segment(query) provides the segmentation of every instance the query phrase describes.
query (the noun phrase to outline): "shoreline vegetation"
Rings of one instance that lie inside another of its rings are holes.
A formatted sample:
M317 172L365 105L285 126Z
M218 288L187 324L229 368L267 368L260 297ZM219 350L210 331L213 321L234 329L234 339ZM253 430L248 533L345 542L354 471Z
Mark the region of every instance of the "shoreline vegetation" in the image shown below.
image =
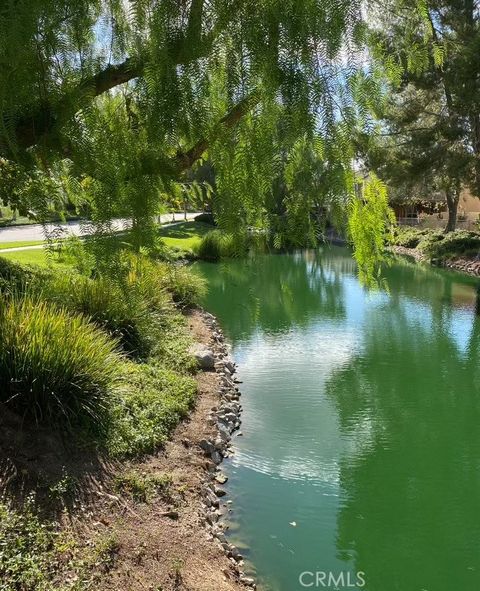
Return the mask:
M161 589L167 591L184 589L234 591L255 587L254 580L242 573L243 560L239 551L226 540L221 517L231 510L229 504L220 502L228 490L219 460L208 445L214 445L217 454L228 454L226 433L239 422L238 411L233 425L225 418L233 401L238 400L239 394L233 382L222 333L211 314L192 308L185 316L191 334L199 344L212 350L216 367L195 373L197 395L187 420L180 422L165 445L153 453L122 461L102 461L92 469L86 482L79 482L71 465L84 468L80 454L66 445L63 451L74 454L73 462L62 470L62 477L57 481L43 479L43 486L48 486L48 498L39 504L34 497L28 496L19 510L18 502L0 503L2 541L12 544L12 554L4 553L0 562L0 571L7 589L63 590L106 589ZM22 561L13 553L22 551ZM56 509L56 519L44 513L53 513ZM52 457L52 449L45 455Z
M427 263L432 265L462 272L474 276L480 276L480 233L471 231L458 230L446 234L438 230L401 227L396 229L393 239L388 246L388 250L393 253L410 257L419 262Z
M224 338L214 318L197 307L205 288L203 280L184 265L124 250L117 261L116 276L91 271L85 249L56 266L25 265L0 257L0 289L2 300L0 314L2 393L0 397L0 540L0 577L4 590L32 591L106 589L216 589L228 591L256 586L242 571L243 557L225 538L220 503L226 480L218 466L229 453L229 441L240 423L239 394Z
M0 557L0 575L6 590L36 591L106 589L205 590L231 591L255 587L255 580L243 571L243 555L227 539L222 517L232 510L225 486L227 479L219 467L223 459L231 454L231 439L240 427L240 395L225 339L213 316L197 308L206 285L178 259L200 258L210 261L245 255L254 240L225 234L204 223L186 222L160 231L159 260L124 250L119 262L119 280L107 274L97 276L86 243L76 238L64 241L56 251L17 251L0 254L0 290L2 297L0 328L3 346L0 363L4 380L0 406L0 537L4 544Z

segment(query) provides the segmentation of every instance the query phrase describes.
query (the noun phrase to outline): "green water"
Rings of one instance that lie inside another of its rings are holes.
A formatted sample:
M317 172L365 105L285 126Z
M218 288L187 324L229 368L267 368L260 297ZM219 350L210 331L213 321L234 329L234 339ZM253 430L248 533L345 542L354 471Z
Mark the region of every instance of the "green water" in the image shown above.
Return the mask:
M399 262L384 271L385 290L367 294L357 280L355 265L346 250L334 247L315 253L261 256L247 261L233 261L219 265L201 264L197 266L209 279L210 291L205 307L217 315L233 347L233 355L239 366L243 408L243 437L234 438L235 456L223 465L229 477L229 498L233 499L230 536L241 548L262 589L278 591L299 591L303 589L364 589L368 591L476 591L480 590L480 321L476 314L478 281L460 275ZM316 572L332 572L335 579L313 579ZM365 585L354 577L364 572Z

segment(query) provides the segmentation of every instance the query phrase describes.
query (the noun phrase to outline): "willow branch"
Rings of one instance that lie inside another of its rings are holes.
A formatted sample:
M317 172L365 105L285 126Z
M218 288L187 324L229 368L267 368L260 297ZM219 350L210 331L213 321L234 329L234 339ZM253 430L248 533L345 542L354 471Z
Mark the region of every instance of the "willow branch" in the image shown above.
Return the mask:
M202 156L225 129L229 129L235 127L244 116L260 102L261 98L261 94L257 91L253 91L235 105L217 122L209 136L200 139L186 151L177 152L175 156L168 158L161 154L153 157L150 153L142 158L142 164L138 171L133 174L136 176L130 176L127 180L132 181L136 177L146 175L156 175L161 171L166 171L174 178L179 178L181 174L193 166Z
M139 57L135 58L129 57L122 63L115 65L109 65L104 69L93 76L80 81L76 88L54 103L49 102L34 106L16 120L14 135L18 148L25 149L42 141L48 143L50 135L54 135L55 129L68 119L81 101L87 99L91 100L107 92L112 89L142 76L145 68L145 61ZM204 0L192 0L191 11L187 28L187 34L179 39L175 40L167 50L170 51L173 62L179 65L191 62L208 54L215 39L219 34L226 23L214 27L206 34L202 35L202 20L204 4Z
M69 92L61 99L55 103L45 103L31 113L20 118L16 123L15 132L17 144L20 148L27 148L46 138L50 132L70 114L71 108L83 99L88 97L92 99L114 88L142 75L144 67L143 61L128 57L123 63L116 65L110 65L95 75L81 81L75 89Z
M191 148L184 152L177 153L174 159L174 168L180 173L190 168L201 157L211 144L220 134L225 129L233 128L244 116L260 102L261 96L259 91L254 91L236 104L228 113L219 120L209 138L204 137L197 141Z

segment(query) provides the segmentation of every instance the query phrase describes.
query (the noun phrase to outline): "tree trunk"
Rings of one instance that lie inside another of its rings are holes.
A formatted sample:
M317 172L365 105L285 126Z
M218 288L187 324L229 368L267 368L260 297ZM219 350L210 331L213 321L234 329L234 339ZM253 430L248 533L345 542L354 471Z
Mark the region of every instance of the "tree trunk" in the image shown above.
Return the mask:
M446 198L448 210L448 220L444 232L447 233L454 231L456 227L457 219L457 213L459 198L460 191L458 181L453 186L449 187L446 191Z

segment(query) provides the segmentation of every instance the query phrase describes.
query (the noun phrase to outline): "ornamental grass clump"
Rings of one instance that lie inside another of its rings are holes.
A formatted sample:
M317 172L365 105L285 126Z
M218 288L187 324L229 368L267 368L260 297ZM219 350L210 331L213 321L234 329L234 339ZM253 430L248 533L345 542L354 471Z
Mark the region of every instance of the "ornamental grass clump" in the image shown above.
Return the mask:
M126 282L129 292L135 292L145 303L150 310L156 313L171 314L171 300L181 307L186 307L198 304L206 294L207 289L205 280L186 266L163 261L155 261L138 255L127 257L128 272Z
M179 307L189 307L200 303L202 299L207 293L207 287L206 280L188 267L158 263L155 271L161 276L161 281L164 288L170 293L173 300Z
M117 339L125 352L135 357L147 357L151 347L151 341L148 326L150 322L147 307L141 297L133 289L128 289L120 283L106 277L101 277L93 279L74 274L57 275L51 282L45 284L42 294L42 298L53 302L70 311L88 316L91 321Z
M10 410L41 423L57 423L64 427L76 424L103 424L107 419L110 392L121 367L122 358L117 349L117 342L82 316L70 313L47 302L25 296L20 298L6 297L0 304L0 400Z
M49 280L52 276L52 272L46 269L32 265L23 265L0 257L0 293L22 293L27 290L32 291L38 290L42 284Z
M196 248L196 254L201 259L209 261L217 261L223 258L230 258L243 257L248 253L250 238L244 233L233 234L229 233L225 233L220 230L212 230L203 236L200 242Z

